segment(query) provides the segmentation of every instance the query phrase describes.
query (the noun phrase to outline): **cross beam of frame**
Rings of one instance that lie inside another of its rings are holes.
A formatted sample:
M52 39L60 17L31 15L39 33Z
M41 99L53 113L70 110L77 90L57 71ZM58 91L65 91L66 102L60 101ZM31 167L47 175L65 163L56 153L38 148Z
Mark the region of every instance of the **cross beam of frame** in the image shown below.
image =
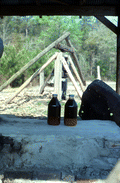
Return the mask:
M118 26L116 26L106 18L103 16L94 16L100 21L107 27L117 35L117 59L116 74L116 91L120 96L120 16L118 16Z
M118 27L116 26L110 21L105 17L103 16L94 16L107 27L116 34L118 33Z

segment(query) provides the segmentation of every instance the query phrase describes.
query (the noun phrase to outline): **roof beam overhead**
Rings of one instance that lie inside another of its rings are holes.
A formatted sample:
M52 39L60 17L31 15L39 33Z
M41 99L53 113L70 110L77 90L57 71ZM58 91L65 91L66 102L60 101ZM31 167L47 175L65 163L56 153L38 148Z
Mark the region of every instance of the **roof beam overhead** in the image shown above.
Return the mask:
M69 5L68 4L59 0L51 0L49 1L54 2L65 5Z
M89 16L116 16L120 15L120 11L118 11L118 7L120 6L115 7L117 6L94 6L74 5L70 5L56 4L57 5L53 4L41 4L39 0L36 0L36 4L34 5L6 5L2 4L0 7L0 16L6 16L21 15L19 16L32 15L68 15Z
M107 27L116 34L118 33L118 27L116 26L110 21L105 17L103 16L94 16L100 21Z

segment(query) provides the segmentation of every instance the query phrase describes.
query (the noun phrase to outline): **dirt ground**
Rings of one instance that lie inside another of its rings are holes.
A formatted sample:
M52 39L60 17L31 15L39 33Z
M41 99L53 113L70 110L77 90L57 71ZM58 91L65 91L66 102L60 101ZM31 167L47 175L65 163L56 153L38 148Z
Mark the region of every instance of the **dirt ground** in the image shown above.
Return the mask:
M39 90L40 90L39 86L34 86L34 87L29 85L29 86L22 91L19 95L12 100L10 104L7 104L8 99L16 92L18 88L9 88L5 89L0 92L0 114L8 114L17 116L28 117L38 117L43 118L47 117L48 104L51 99L52 95L54 92L54 87L52 86L46 86L44 91L43 94L39 94ZM69 80L67 88L67 98L68 100L69 94L74 94L74 97L78 105L78 112L80 108L81 101L72 83ZM61 117L65 116L64 115L64 108L66 100L62 100L60 101L61 105ZM107 84L111 86L114 90L115 88L115 82L107 82ZM90 82L89 80L87 83L87 87L90 83ZM78 86L79 88L79 83Z

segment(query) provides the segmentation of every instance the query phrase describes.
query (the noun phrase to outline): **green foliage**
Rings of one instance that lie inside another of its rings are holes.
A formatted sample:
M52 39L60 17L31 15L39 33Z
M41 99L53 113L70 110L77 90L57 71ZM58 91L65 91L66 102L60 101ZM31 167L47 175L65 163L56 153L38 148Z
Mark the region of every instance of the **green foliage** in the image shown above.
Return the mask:
M83 16L81 20L78 16L44 16L40 19L39 16L26 16L22 17L18 16L11 16L0 19L0 35L3 40L5 46L3 55L1 59L0 66L1 66L0 73L3 82L12 76L16 72L32 59L50 44L58 38L65 32L70 32L70 39L74 47L79 60L82 72L86 80L90 79L94 80L97 76L96 69L97 71L97 65L100 65L102 79L113 80L115 81L116 77L116 35L113 33L101 23L93 17L84 17ZM24 73L25 79L29 78L35 71L39 68L58 50L52 49L46 54L42 57L26 71ZM54 61L45 69L45 75L46 77L51 73L54 66ZM21 77L18 77L19 83L23 83ZM64 40L63 42L65 45L66 43Z

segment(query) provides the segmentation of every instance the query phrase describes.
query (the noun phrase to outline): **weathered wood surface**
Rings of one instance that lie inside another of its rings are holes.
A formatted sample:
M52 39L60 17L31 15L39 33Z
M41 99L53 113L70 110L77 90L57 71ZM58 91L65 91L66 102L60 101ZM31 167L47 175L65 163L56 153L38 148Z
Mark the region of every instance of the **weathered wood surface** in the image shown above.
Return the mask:
M21 74L36 62L44 55L54 47L55 47L55 45L62 41L70 35L70 33L68 32L62 35L62 36L52 43L41 52L34 58L23 67L10 78L9 77L9 81L8 79L1 87L0 85L0 91L1 91L6 87L13 81Z
M86 81L84 79L81 71L79 62L77 57L75 53L74 51L74 53L70 53L71 56L77 68L78 68L78 72L80 77L82 81L84 86L86 86ZM72 47L72 45L69 39L67 38L65 38L66 42L69 47Z
M39 76L40 88L41 88L44 83L44 69L40 74Z
M69 77L73 84L77 92L79 97L80 97L81 100L82 97L82 93L79 89L77 84L71 72L67 63L64 58L65 57L62 57L62 61L63 65L67 72Z
M101 80L100 70L100 66L97 66L97 79Z
M63 52L69 52L74 53L74 48L67 46L59 43L55 45L55 48L58 49Z
M52 75L53 71L52 71L45 80L44 84L40 87L40 93L41 95L44 91L44 89L47 84L47 83L50 79ZM53 70L54 70L54 69L53 68Z
M55 78L54 85L54 90L55 94L59 95L58 96L58 100L61 100L62 92L62 62L61 61L62 57L62 53L59 53L56 60L55 61L54 77Z
M81 80L78 73L72 60L70 56L68 58L74 73L76 78L77 78L78 81L82 91L84 92L85 90Z
M99 120L108 120L115 121L118 126L120 126L120 97L112 88L102 81L100 80L94 80L87 88L82 97L82 102L79 113L80 117L84 120L98 119Z
M55 53L44 65L40 68L28 79L22 84L24 85L21 85L17 91L7 102L8 103L9 103L23 90L32 80L46 68L53 60L57 58L58 53Z

